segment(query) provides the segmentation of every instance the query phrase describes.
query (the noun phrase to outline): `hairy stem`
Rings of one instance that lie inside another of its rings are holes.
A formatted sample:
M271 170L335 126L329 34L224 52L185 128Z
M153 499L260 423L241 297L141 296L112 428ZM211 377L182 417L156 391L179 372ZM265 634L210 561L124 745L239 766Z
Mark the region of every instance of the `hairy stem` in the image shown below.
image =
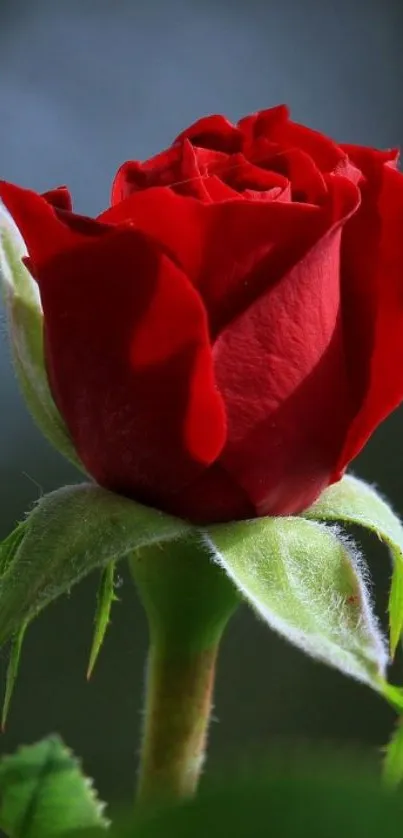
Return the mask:
M130 560L130 568L148 617L150 641L144 717L144 727L138 787L138 800L142 802L167 798L179 799L191 795L196 789L204 759L207 732L211 709L215 666L220 640L228 620L239 602L239 597L230 581L221 570L213 564L200 541L189 539L143 550Z
M141 766L138 784L138 798L143 801L157 797L182 798L191 795L196 789L204 759L208 724L210 716L217 646L191 655L179 655L171 656L160 652L155 646L150 652L148 667L147 692L149 697L145 721Z

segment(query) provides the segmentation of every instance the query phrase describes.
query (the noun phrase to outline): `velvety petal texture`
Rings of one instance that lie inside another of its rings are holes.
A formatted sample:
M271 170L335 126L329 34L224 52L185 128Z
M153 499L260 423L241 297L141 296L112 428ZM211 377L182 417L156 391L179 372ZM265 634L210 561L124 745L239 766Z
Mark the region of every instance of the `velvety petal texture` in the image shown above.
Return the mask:
M235 125L221 115L204 117L181 133L169 148L145 162L126 161L113 182L111 205L95 220L73 214L69 192L63 185L41 196L1 181L0 196L20 230L28 250L27 264L38 285L43 309L47 370L53 395L82 463L97 482L111 490L200 523L300 512L341 475L378 425L403 399L403 175L398 171L396 153L340 144L318 132L292 121L284 105L249 115Z

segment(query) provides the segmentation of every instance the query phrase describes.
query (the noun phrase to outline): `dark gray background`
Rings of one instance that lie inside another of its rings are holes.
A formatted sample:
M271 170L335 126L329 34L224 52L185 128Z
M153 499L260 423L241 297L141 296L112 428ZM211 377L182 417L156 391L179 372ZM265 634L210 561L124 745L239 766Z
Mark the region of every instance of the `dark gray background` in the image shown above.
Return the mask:
M72 188L78 212L96 213L106 206L113 172L124 159L149 157L170 142L180 129L204 113L222 111L234 120L249 111L287 101L295 117L342 140L389 147L403 142L403 106L400 83L403 76L403 7L398 0L308 0L251 0L247 2L154 0L143 3L128 0L0 0L0 177L41 191L64 182ZM84 678L91 633L96 581L93 577L45 612L30 629L7 732L0 744L5 751L57 729L80 755L105 796L117 798L130 792L138 742L146 645L146 623L131 584L122 568L121 601L115 608L112 626L91 685ZM212 763L252 747L269 753L273 739L280 736L365 743L376 749L388 739L393 715L371 691L305 658L260 624L245 608L233 622L222 649L216 694L216 718L210 737ZM42 439L28 416L13 379L3 327L0 361L1 391L0 434L0 535L5 535L39 493L78 479L76 474ZM356 473L379 484L401 512L403 508L403 463L402 412L397 412L376 434L355 465ZM384 609L389 568L385 551L372 543L369 557L380 592L379 609Z

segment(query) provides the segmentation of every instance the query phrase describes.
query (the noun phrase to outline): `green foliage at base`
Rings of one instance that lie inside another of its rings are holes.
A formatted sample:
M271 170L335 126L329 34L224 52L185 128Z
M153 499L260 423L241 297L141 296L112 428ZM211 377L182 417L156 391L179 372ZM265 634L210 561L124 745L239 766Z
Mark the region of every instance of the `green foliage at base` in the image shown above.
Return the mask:
M57 736L52 736L34 745L21 747L15 754L3 757L0 762L0 828L11 838L56 838L78 829L90 827L100 827L102 835L108 823L103 815L104 805L98 801L92 787L92 782L82 774L78 760Z
M270 767L245 770L236 777L207 783L207 788L195 799L172 808L138 810L135 814L121 819L121 823L113 826L108 834L112 838L225 838L343 838L398 838L401 834L403 814L403 798L401 794L388 792L382 785L377 774L369 772L367 760L358 760L347 754L334 760L328 756L300 758L270 762ZM70 838L101 838L102 832L88 830Z

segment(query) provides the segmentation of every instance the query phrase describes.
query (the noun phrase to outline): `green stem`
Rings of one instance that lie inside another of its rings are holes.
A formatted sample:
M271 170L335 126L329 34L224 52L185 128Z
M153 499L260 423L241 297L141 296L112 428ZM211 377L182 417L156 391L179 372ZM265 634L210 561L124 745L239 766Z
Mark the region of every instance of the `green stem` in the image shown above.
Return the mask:
M138 787L138 800L142 802L167 798L180 799L191 795L196 789L204 759L207 732L212 703L215 664L221 636L230 617L239 602L239 598L232 584L221 570L213 564L198 539L190 539L145 549L130 559L130 568L148 617L150 636L150 648L145 702L144 727Z
M145 800L165 796L181 798L191 795L196 789L204 758L208 722L210 714L215 664L217 649L204 650L197 655L171 658L162 655L154 648L150 652L147 688L148 699L145 723L141 766L138 784L138 799Z

